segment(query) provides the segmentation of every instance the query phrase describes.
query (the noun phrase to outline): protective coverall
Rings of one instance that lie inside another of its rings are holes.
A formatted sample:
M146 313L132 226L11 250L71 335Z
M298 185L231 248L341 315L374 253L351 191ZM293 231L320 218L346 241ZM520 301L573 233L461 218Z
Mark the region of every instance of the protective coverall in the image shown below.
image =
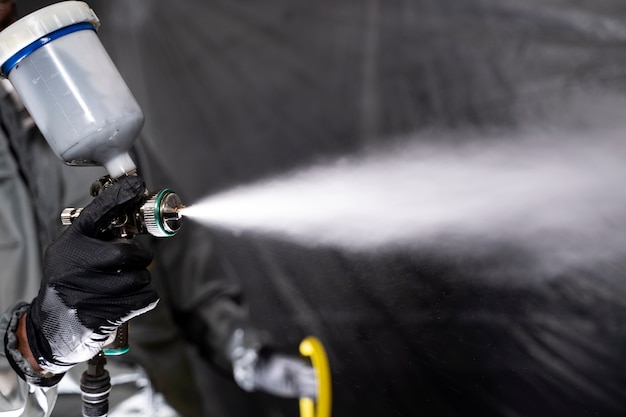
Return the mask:
M38 380L36 385L30 384L18 376L9 364L7 354L11 356L20 368L29 369L27 363L15 346L15 329L17 320L27 305L22 300L31 300L37 293L42 277L41 263L43 250L61 230L58 218L59 206L84 206L89 200L86 190L88 178L95 179L102 173L100 168L85 168L84 175L75 175L60 163L34 128L27 114L19 109L17 102L9 92L10 86L4 82L0 94L0 193L5 203L0 215L0 261L2 265L1 275L0 308L4 312L0 318L0 335L5 342L7 348L0 350L0 416L45 416L50 415L56 402L59 377L51 377L47 380Z
M4 201L4 209L0 214L0 224L2 228L0 248L1 276L2 290L0 294L0 310L5 311L0 318L0 333L4 341L11 318L23 303L15 304L19 300L30 300L36 295L41 279L40 261L42 256L39 237L45 241L53 232L52 227L37 228L41 224L52 225L44 217L45 207L34 205L32 192L62 179L61 170L46 166L46 160L41 160L39 165L30 163L38 157L39 152L45 149L35 143L23 125L27 115L21 115L17 112L10 94L3 87L1 91L0 108L1 127L0 132L0 192ZM9 348L0 352L0 370L1 374L0 399L0 415L20 415L39 416L48 415L56 399L56 387L48 388L32 388L13 371L6 358L7 352L19 358L19 351ZM35 178L30 171L42 170L48 174L40 178L49 184L42 183L35 185ZM52 198L47 201L52 204L58 203L62 196L56 195L57 199ZM8 138L12 134L15 138L15 147L11 146Z

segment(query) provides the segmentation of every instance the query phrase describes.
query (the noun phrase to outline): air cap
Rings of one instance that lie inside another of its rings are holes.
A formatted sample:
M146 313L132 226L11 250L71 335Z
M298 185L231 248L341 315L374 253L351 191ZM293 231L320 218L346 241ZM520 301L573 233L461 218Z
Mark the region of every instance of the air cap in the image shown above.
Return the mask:
M51 33L69 26L80 23L88 23L92 25L95 30L99 27L99 20L95 13L86 3L79 1L63 1L43 8L21 18L0 32L0 65L2 65L23 49L45 37Z

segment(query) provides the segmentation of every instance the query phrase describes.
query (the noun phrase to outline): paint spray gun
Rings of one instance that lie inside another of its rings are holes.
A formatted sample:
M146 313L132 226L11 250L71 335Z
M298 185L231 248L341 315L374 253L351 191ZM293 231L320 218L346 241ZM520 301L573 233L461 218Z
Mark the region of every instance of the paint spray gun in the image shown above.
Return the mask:
M184 207L179 196L170 189L164 189L153 193L146 192L141 202L129 212L113 220L102 232L117 238L130 238L138 234L149 234L156 237L169 237L175 235L182 225L182 218L180 212ZM102 190L108 188L116 181L109 176L104 176L92 184L90 191L91 197L96 197ZM63 225L68 226L80 215L82 208L67 207L61 212L61 221Z
M8 79L55 154L68 165L102 165L109 175L98 180L91 186L91 195L95 196L120 178L137 173L137 167L128 153L143 126L144 118L142 111L97 36L99 19L87 4L79 1L64 1L43 8L27 15L0 32L0 75ZM173 236L182 225L180 211L183 206L178 195L168 189L153 193L147 193L140 205L109 224L108 231L117 237L130 238L139 233L146 233L160 237ZM115 341L89 362L81 384L83 391L83 415L104 416L108 411L108 392L110 388L108 373L104 369L105 360L103 354L114 355L125 353L128 349L127 329L119 327ZM63 224L69 225L80 214L81 208L66 208L61 215Z

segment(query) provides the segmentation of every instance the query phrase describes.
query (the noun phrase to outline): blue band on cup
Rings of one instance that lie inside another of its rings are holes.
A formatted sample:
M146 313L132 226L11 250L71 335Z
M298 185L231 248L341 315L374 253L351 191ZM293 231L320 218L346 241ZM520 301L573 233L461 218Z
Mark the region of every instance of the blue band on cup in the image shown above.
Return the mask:
M39 39L33 42L20 50L2 64L0 68L0 72L2 76L6 77L13 68L23 59L36 50L50 42L61 37L71 33L83 30L92 30L95 32L96 30L93 24L89 22L80 22L58 29Z

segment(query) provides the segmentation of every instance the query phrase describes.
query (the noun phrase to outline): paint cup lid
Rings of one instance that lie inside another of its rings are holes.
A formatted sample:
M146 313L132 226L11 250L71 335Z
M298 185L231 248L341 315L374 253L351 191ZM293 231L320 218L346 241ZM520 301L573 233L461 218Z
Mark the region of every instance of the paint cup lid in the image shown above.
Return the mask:
M43 8L25 16L15 22L0 32L0 66L21 50L51 33L59 29L78 23L86 22L90 23L97 29L99 25L99 20L95 13L86 3L79 1L63 1Z

